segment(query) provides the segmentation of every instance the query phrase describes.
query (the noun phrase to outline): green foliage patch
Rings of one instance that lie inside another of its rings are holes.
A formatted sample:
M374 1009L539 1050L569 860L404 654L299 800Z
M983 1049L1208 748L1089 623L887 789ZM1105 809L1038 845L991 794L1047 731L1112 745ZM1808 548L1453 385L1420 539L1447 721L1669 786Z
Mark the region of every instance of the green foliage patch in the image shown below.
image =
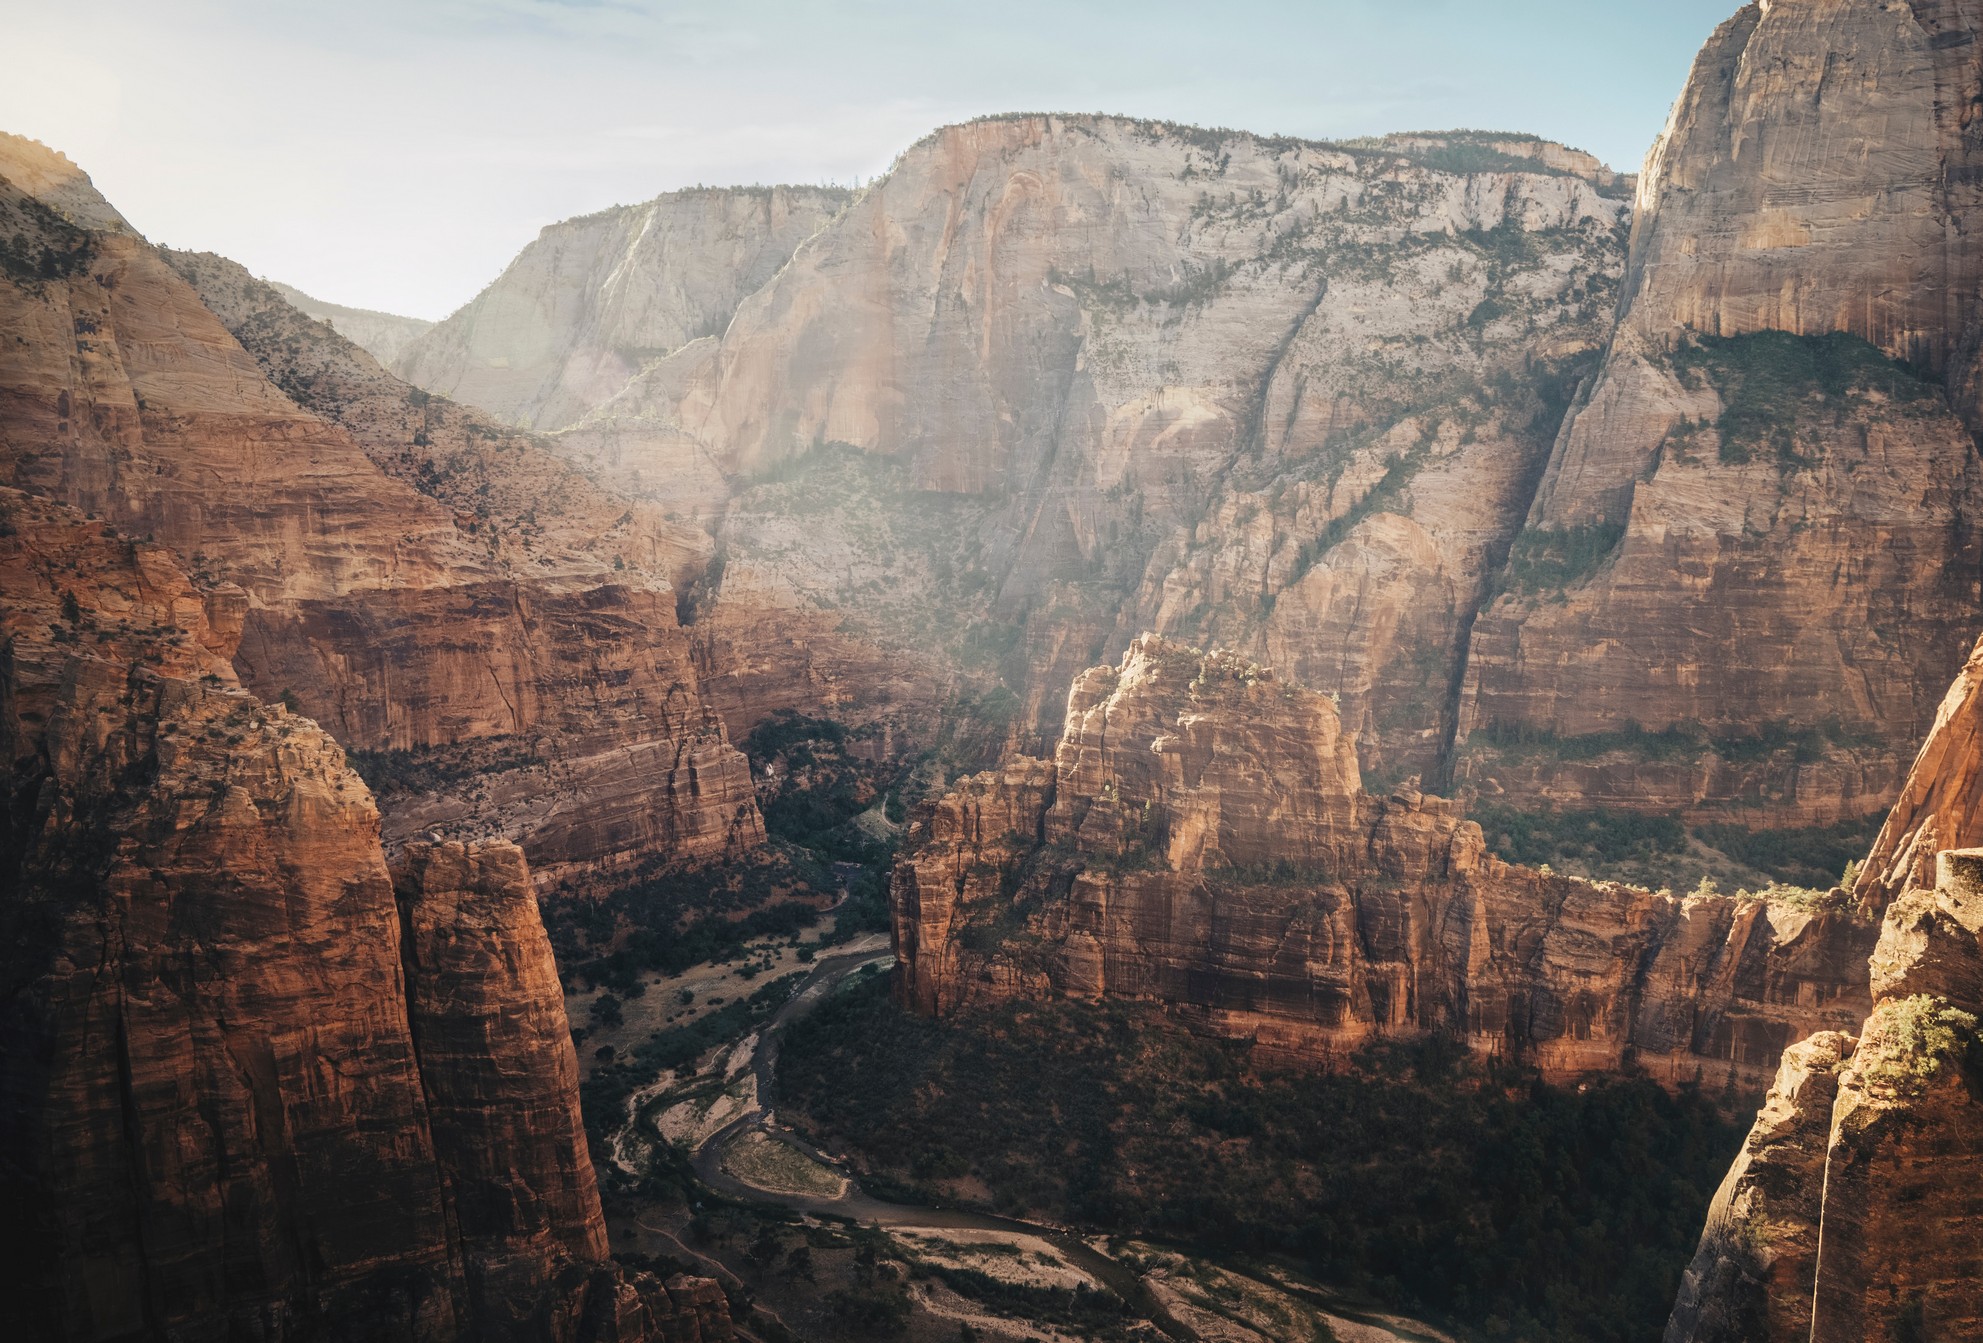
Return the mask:
M1506 861L1537 868L1581 859L1592 865L1610 865L1683 853L1686 849L1686 832L1678 816L1637 814L1596 809L1563 811L1523 810L1489 804L1473 808L1472 816L1481 826L1491 849Z
M1536 528L1523 531L1514 542L1501 581L1502 590L1522 595L1563 592L1595 573L1611 558L1625 535L1625 524L1602 522L1567 528Z
M1677 374L1690 385L1711 384L1724 402L1718 426L1722 462L1744 464L1760 453L1770 455L1786 468L1809 464L1799 451L1799 423L1837 415L1876 398L1911 413L1925 413L1947 408L1940 387L1859 337L1844 333L1808 336L1769 331L1731 337L1693 335L1670 357Z

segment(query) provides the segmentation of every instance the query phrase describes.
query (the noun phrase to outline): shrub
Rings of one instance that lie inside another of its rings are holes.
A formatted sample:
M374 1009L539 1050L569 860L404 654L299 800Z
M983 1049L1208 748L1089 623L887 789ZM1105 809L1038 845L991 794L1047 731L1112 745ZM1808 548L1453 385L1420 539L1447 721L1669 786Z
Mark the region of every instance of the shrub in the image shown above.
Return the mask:
M1721 461L1732 464L1748 463L1758 451L1772 453L1784 467L1807 464L1799 452L1798 422L1844 409L1875 394L1903 408L1922 409L1946 406L1939 388L1861 338L1841 332L1807 337L1776 330L1731 337L1693 336L1671 356L1675 371L1688 383L1710 382L1722 399L1723 411L1718 422Z

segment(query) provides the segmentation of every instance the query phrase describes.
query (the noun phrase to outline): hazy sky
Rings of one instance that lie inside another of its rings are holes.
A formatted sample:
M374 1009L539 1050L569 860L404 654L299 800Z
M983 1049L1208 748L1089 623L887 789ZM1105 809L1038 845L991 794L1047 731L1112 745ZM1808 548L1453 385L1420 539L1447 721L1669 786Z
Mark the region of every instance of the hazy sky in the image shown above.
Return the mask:
M0 84L0 128L42 140L74 157L134 224L159 243L218 251L329 300L438 318L469 299L547 222L696 183L851 181L880 174L901 149L935 126L983 113L1018 110L1102 111L1321 138L1461 126L1531 131L1587 148L1617 166L1635 168L1658 131L1699 45L1738 0L1135 0L338 0L0 0L9 74Z

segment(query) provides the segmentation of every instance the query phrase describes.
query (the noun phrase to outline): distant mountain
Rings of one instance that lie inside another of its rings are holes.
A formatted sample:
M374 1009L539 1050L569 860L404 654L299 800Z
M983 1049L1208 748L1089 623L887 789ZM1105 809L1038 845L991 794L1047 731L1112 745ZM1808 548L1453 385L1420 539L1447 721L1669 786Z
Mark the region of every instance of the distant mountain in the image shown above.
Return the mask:
M271 286L296 309L331 326L347 339L364 349L383 364L390 364L410 342L436 324L427 320L344 306L319 300L289 285L271 281Z
M776 186L686 190L550 225L475 300L405 346L390 362L401 376L421 387L479 406L512 424L544 430L568 425L621 389L644 364L704 335L720 334L741 301L771 278L804 240L847 205L853 193L837 188Z

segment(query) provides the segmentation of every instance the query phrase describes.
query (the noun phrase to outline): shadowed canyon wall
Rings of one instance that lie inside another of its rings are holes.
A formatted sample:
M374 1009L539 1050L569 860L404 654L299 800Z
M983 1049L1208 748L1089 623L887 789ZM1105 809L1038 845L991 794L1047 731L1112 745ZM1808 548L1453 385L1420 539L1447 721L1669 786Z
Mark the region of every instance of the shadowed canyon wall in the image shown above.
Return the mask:
M55 502L0 488L0 745L8 771L0 877L9 893L0 921L0 1184L8 1210L3 1276L17 1327L35 1338L389 1339L696 1342L730 1337L720 1297L682 1314L703 1287L625 1278L610 1263L577 1107L577 1069L555 970L521 853L507 842L410 845L389 873L372 796L319 725L242 691L229 664L244 602L239 589L200 590L166 552Z

